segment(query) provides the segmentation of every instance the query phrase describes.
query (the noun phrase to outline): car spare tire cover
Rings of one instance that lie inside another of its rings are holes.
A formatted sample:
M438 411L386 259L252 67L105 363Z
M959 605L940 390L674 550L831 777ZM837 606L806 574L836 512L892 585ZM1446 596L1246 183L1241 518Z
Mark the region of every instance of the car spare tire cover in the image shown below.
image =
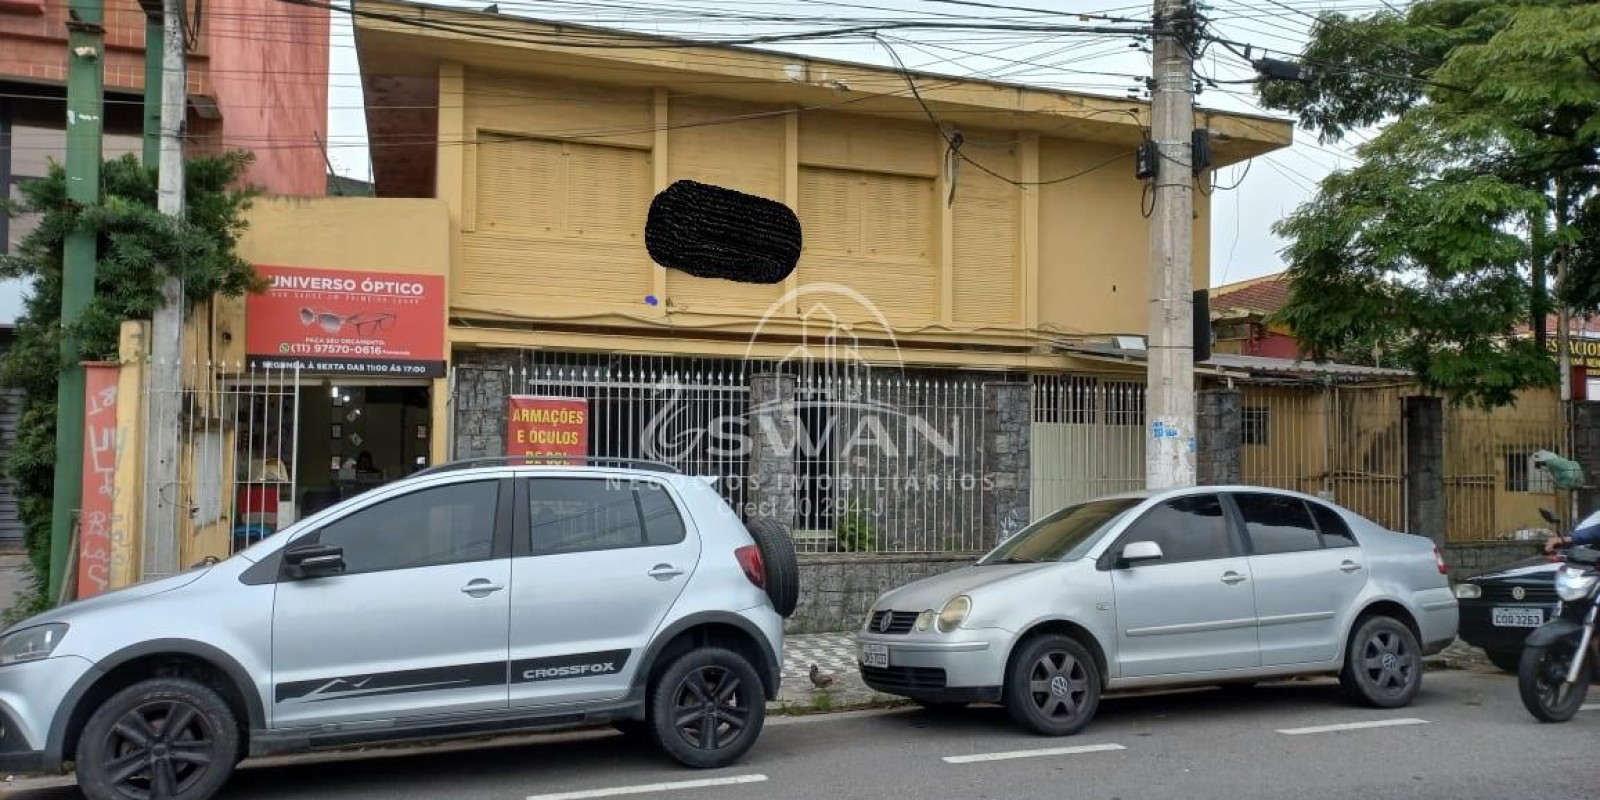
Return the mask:
M790 617L797 609L799 590L799 570L794 545L787 529L778 522L767 519L756 519L748 523L747 528L761 553L765 574L765 589L776 611L784 618Z

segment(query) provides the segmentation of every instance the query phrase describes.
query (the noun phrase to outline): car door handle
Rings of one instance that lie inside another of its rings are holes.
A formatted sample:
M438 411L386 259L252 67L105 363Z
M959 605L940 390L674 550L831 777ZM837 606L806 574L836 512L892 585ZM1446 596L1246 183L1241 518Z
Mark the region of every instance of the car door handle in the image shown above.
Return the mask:
M1349 560L1344 560L1339 568L1346 573L1352 573L1361 569L1363 565Z
M1224 573L1221 579L1225 584L1234 585L1246 581L1246 577L1236 572L1230 571Z
M493 593L501 591L505 588L502 584L496 583L486 579L477 579L468 583L466 586L462 587L461 592L470 596L481 598Z
M658 580L663 581L669 580L683 574L683 571L669 564L658 564L650 570L648 574L652 577Z

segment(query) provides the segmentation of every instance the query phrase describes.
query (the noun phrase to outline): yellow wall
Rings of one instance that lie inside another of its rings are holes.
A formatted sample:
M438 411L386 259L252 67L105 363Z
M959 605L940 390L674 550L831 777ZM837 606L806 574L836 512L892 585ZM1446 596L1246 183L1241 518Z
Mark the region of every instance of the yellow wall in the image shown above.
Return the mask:
M248 229L239 242L238 255L255 265L263 265L445 276L450 283L451 223L445 202L429 199L315 198L259 198L247 215ZM186 347L186 380L195 402L189 410L181 463L180 485L195 488L201 480L200 471L220 467L223 477L221 518L201 525L185 520L180 531L180 557L185 565L207 556L225 557L230 552L236 494L232 481L237 445L231 408L215 403L215 390L227 374L240 372L245 362L246 298L218 298L197 308L190 318ZM438 424L448 403L436 402L432 441L434 462L442 459L448 445L446 428ZM445 380L431 382L435 398L447 392ZM444 337L445 319L440 318L440 335ZM208 440L212 453L203 452Z
M558 320L628 327L715 327L739 331L797 324L799 314L814 304L792 294L828 284L860 294L853 300L826 300L831 316L871 331L887 323L899 337L1019 342L1030 329L1074 333L1141 332L1147 325L1148 224L1139 211L1144 184L1133 177L1131 156L1068 182L1024 189L987 174L985 169L1021 181L1049 181L1126 154L1127 147L1051 138L1014 130L963 129L965 154L983 167L961 162L952 175L944 169L946 144L924 118L889 119L829 111L784 112L785 108L633 86L621 87L489 72L446 63L441 70L444 89L453 91L459 74L462 112L441 115L440 192L460 209L461 247L450 299L455 314L483 318ZM644 216L654 194L680 178L713 183L787 203L796 209L805 230L805 249L797 272L785 285L757 286L698 279L654 266L643 247ZM1195 283L1208 282L1208 207L1196 193ZM459 150L459 182L445 172Z

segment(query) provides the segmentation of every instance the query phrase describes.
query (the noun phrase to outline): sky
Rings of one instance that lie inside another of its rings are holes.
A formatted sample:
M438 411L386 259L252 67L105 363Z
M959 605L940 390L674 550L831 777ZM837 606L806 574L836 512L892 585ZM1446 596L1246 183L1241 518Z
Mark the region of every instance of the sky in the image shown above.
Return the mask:
M499 0L499 12L701 39L839 28L865 19L950 23L975 20L1036 25L1112 25L1089 14L1148 20L1150 5L1113 5L1124 0L630 0ZM911 69L955 76L972 76L1119 97L1141 91L1151 68L1148 47L1123 37L1036 32L896 30L886 34L887 47L862 36L767 46L785 52L892 67L891 49ZM1271 226L1313 195L1317 182L1334 169L1354 165L1347 144L1320 145L1307 131L1297 130L1295 146L1219 172L1212 202L1212 286L1280 272L1283 242L1271 233ZM1361 15L1383 7L1384 0L1213 0L1200 4L1216 36L1253 46L1254 53L1292 58L1304 46L1313 16L1323 8ZM334 12L331 31L328 158L338 174L369 180L370 169L358 65L348 14ZM1204 89L1196 101L1200 107L1281 116L1258 108L1249 85L1224 83ZM1200 73L1223 82L1255 77L1239 56L1213 45L1198 65ZM20 306L21 286L3 283L0 287L0 321L13 321ZM437 4L479 9L493 1L433 0Z

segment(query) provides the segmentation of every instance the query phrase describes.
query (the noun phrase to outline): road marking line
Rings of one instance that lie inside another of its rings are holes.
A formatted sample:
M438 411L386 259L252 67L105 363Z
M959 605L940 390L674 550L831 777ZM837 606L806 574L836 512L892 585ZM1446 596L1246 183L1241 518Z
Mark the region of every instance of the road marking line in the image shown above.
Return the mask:
M1280 729L1275 732L1285 735L1303 735L1402 726L1428 724L1428 721L1414 718L1401 718L1397 719L1338 724L1291 729Z
M1098 744L1093 745L1051 748L1031 750L944 757L942 760L951 764L964 764L1040 757L1126 750L1124 746L1117 744Z
M1600 711L1600 704L1588 704L1581 706L1580 711Z
M642 785L529 796L526 800L582 800L630 795L648 794L661 792L767 782L767 776L760 774Z

